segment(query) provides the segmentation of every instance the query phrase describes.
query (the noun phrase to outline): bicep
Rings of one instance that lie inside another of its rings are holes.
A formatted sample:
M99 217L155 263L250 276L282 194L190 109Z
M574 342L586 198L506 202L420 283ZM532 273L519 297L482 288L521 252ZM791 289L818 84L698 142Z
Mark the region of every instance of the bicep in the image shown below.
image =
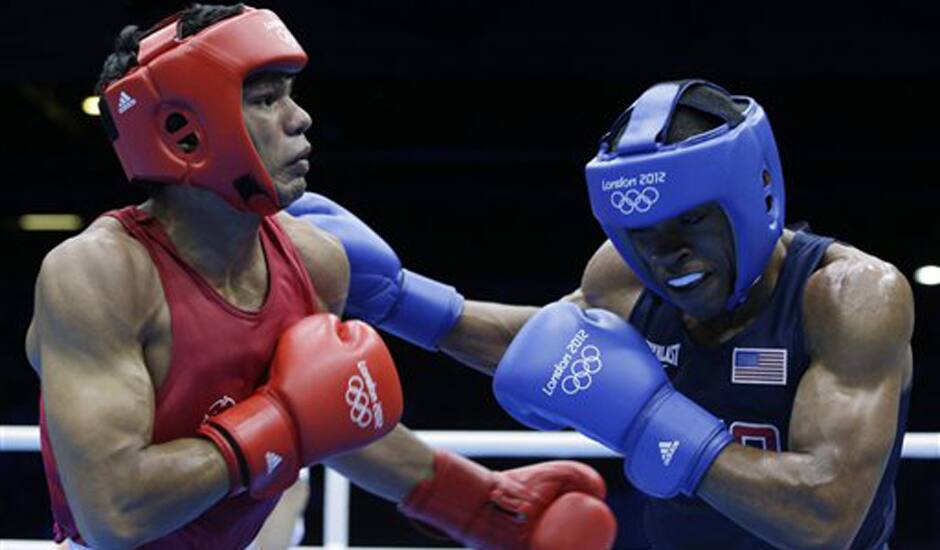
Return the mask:
M92 284L74 270L67 273L60 268L50 272L45 265L37 285L35 329L39 359L42 366L41 385L45 420L60 476L79 523L88 515L107 508L112 489L123 478L133 479L133 457L149 443L152 429L154 402L153 386L145 363L132 308L122 308L123 300L120 291L107 284Z
M28 328L25 340L25 350L28 362L33 369L37 374L41 373L39 357L39 345L35 327L35 322L31 321Z
M821 361L816 361L808 370L800 382L791 415L789 445L791 451L809 454L816 466L813 471L824 479L813 480L836 491L846 491L854 495L856 504L860 509L868 506L883 472L895 440L903 381L903 365L880 369L884 376L863 380L847 379ZM897 358L902 362L909 359L909 348L907 355Z
M150 439L154 406L153 386L141 354L101 354L87 348L81 349L63 345L54 338L44 338L40 351L43 367L41 383L44 412L59 467L65 470L77 468L87 471L106 469L124 453L138 451L147 445Z
M855 258L834 263L819 271L808 282L804 297L804 332L807 337L807 348L813 360L798 388L791 420L791 448L807 452L842 472L848 470L853 480L877 483L895 439L901 395L912 366L910 339L913 327L913 307L909 288L904 278L889 265L865 258Z

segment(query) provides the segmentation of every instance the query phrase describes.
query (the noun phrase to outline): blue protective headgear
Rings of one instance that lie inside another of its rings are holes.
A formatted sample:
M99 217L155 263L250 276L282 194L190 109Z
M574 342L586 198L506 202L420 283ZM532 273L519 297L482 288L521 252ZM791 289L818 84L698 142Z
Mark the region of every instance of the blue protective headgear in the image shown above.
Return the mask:
M707 203L718 203L730 224L734 242L736 271L733 289L726 308L733 309L744 301L749 290L760 278L782 231L785 202L782 170L771 127L761 106L749 97L731 96L722 88L703 80L685 80L657 84L647 90L617 120L609 133L602 138L600 152L586 167L586 176L593 212L615 247L648 288L670 302L667 290L657 283L648 267L635 249L627 230L651 226ZM666 144L666 135L678 104L719 117L724 123L716 128L673 144ZM691 86L706 86L704 93L684 94ZM744 109L734 108L728 99Z

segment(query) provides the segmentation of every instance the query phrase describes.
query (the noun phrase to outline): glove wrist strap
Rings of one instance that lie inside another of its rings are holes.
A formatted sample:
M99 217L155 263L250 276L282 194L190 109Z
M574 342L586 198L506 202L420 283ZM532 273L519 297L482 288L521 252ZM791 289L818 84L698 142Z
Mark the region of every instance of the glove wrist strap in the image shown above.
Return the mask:
M296 438L290 417L277 401L265 395L262 390L216 416L209 419L208 424L200 428L200 433L206 435L221 448L234 481L236 471L239 484L232 483L231 487L238 488L246 487L255 498L267 498L280 493L296 481L300 467L296 446ZM233 452L228 452L225 446L220 445L220 441L225 441L227 446Z
M464 297L452 286L444 284L419 274L403 269L400 276L400 287L399 300L388 316L378 324L382 329L411 343L430 351L437 351L438 341L452 329L462 313L464 305Z
M647 494L660 498L671 498L681 492L689 496L694 495L699 482L722 449L731 442L731 437L722 421L667 384L651 398L641 417L637 419L624 445L625 473L634 485Z
M491 489L495 485L492 472L478 464L448 451L437 451L434 460L434 475L416 485L409 494L399 505L400 511L410 518L425 522L436 528L440 529L459 541L478 513L479 509L489 502Z

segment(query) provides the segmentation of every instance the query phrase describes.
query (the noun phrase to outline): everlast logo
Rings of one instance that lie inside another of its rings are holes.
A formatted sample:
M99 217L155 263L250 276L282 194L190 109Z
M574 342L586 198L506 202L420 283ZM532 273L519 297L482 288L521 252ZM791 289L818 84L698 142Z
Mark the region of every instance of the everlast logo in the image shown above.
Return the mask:
M648 345L659 361L664 365L679 366L679 357L681 344L678 343L669 345L663 345L647 340Z

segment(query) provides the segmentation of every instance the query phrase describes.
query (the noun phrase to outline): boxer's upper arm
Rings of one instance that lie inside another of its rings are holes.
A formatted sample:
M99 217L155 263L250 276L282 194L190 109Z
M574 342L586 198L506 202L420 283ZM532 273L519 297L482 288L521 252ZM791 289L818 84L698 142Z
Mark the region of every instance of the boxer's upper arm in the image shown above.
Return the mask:
M907 281L893 266L868 257L838 261L815 274L808 283L804 297L804 328L812 361L798 388L791 419L789 450L811 454L815 467L811 473L821 499L840 512L836 521L846 522L842 531L851 537L865 516L885 467L895 440L900 394L910 379L911 359L910 341L913 328L913 299Z
M583 274L580 288L565 298L583 307L600 308L613 312L627 320L643 288L642 284L608 239L598 249L589 261Z
M28 328L25 340L25 351L29 364L37 374L41 374L39 366L39 345L36 333L35 322L31 321Z
M344 247L338 238L307 223L296 219L286 214L279 214L277 219L297 249L320 299L331 312L337 315L342 315L349 289L350 269Z
M91 541L98 526L111 524L113 512L121 507L121 488L134 483L133 456L150 443L154 405L154 390L143 356L140 336L149 305L135 298L135 289L141 287L139 261L115 238L98 231L64 242L45 258L37 281L35 324L41 373L42 398L48 430L59 473L74 516L83 535Z

